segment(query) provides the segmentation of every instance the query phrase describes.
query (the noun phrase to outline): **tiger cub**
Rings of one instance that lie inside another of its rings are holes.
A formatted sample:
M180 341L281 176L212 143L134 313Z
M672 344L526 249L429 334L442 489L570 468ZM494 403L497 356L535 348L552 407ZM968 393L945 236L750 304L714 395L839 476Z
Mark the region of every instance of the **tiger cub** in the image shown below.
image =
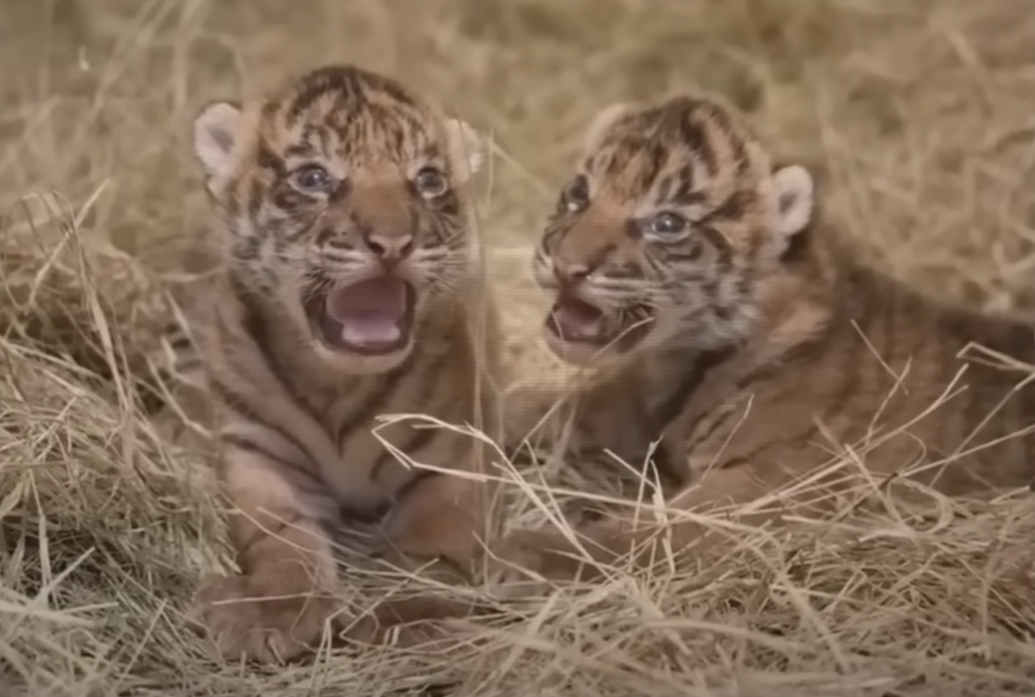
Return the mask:
M478 540L490 532L489 487L472 478L444 474L442 468L479 473L484 455L469 435L406 420L379 425L380 414L422 414L451 425L473 425L493 434L497 418L492 390L496 363L496 320L483 273L468 184L483 154L475 131L391 79L351 66L329 66L296 78L250 103L215 102L202 110L193 123L193 144L215 212L210 244L218 264L194 297L190 315L214 415L220 480L235 510L229 523L242 574L205 578L199 590L202 620L222 654L270 662L295 657L316 641L339 610L334 598L338 543L399 564L438 561L467 574L483 549ZM396 460L393 448L435 469L408 467Z
M567 363L599 368L600 378L575 397L572 448L587 452L609 449L657 481L671 511L748 503L831 465L847 443L878 479L917 465L916 477L952 496L986 486L1015 487L1029 484L1035 464L1035 386L1017 385L1027 374L1003 369L970 342L1029 363L1034 359L1032 326L1012 319L979 315L941 304L857 262L850 245L816 220L813 177L803 165L774 165L766 148L729 109L708 100L680 96L651 103L619 104L602 111L588 129L579 171L567 185L534 253L534 276L555 302L544 323L545 342ZM648 563L650 528L619 515L576 526L580 548L552 528L515 531L495 548L503 577L521 565L548 578L586 577L600 569L579 563L586 553L598 562ZM704 527L684 520L666 526L673 548L685 550L704 533Z

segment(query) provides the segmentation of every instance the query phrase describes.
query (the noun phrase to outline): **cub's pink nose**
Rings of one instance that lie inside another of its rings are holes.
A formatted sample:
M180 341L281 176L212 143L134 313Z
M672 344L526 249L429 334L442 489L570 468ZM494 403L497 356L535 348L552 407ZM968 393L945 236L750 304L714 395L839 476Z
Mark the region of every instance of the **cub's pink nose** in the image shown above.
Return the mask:
M413 236L408 234L402 235L393 235L378 233L372 233L366 237L366 243L371 252L384 260L395 261L407 257L413 250Z

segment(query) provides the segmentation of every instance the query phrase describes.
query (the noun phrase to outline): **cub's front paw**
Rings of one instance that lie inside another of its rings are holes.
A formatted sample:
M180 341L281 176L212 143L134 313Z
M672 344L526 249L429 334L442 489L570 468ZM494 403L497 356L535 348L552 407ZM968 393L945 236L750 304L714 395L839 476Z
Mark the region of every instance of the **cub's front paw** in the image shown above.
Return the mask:
M234 575L230 576L213 575L205 578L200 585L198 595L202 623L224 659L236 659L242 656L264 663L277 663L290 660L303 654L320 641L324 630L335 613L336 605L332 598L298 593L297 588L287 589L287 584L265 576Z

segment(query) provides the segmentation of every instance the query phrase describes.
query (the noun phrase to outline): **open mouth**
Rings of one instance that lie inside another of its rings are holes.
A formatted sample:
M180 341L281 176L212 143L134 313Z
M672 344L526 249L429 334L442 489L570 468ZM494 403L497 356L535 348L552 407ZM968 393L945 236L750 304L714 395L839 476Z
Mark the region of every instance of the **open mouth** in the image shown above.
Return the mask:
M313 297L305 306L310 320L323 343L333 350L372 356L390 354L403 348L410 342L416 301L416 291L410 283L398 278L382 276L346 285L335 286L325 294Z
M601 348L607 347L626 352L641 342L650 331L654 313L647 305L638 305L611 317L595 305L566 293L560 293L545 322L547 330L563 342Z

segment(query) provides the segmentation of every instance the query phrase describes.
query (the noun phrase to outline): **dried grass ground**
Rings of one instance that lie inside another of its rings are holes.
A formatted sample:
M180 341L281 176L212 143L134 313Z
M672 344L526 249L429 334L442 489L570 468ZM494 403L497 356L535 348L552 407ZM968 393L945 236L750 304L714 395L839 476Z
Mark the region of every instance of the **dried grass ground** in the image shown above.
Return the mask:
M865 252L900 275L968 302L1031 307L1035 128L1035 19L1027 0L699 0L380 0L234 3L211 0L11 0L0 5L0 198L2 202L0 337L0 694L161 695L417 694L428 685L452 685L453 695L1026 695L1035 693L1035 588L1030 571L1035 507L1023 491L992 501L948 502L934 497L868 517L844 515L835 524L800 521L780 535L733 529L728 550L702 567L623 575L588 591L562 591L455 630L463 641L437 650L382 649L321 655L313 665L267 670L215 663L184 622L196 576L226 561L210 475L198 455L161 442L146 417L160 400L151 363L160 354L156 332L167 316L161 285L185 232L199 223L203 200L185 137L198 104L330 59L356 61L420 85L494 134L499 149L485 194L485 229L495 248L500 286L515 333L514 355L532 376L555 376L528 326L539 312L524 267L526 246L578 144L580 129L593 111L612 100L689 88L719 91L747 112L783 153L823 164L830 180L827 207ZM517 495L515 519L543 517L527 491Z

